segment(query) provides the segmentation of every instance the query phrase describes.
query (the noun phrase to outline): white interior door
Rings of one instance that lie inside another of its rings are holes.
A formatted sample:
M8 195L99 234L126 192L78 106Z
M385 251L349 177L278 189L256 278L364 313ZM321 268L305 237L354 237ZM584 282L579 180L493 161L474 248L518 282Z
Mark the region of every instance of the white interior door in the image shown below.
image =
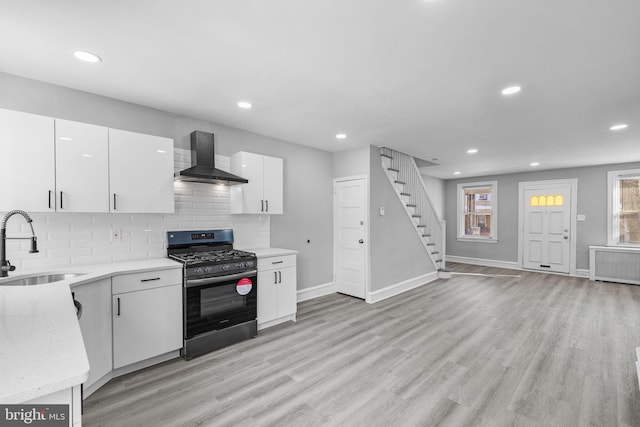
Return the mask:
M570 273L571 263L571 252L572 228L571 214L572 198L572 184L568 182L545 185L537 184L526 185L523 192L523 249L523 268L564 273Z
M337 292L360 298L365 298L366 280L366 249L367 245L366 238L366 187L364 177L359 179L339 180L335 181L334 202L334 229L335 279Z

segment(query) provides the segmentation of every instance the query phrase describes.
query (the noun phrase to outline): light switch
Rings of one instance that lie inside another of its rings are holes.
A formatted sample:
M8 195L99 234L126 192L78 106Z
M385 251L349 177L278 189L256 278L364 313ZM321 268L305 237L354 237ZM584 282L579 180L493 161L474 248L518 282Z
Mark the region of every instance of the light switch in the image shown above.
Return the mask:
M379 210L379 214L380 216L384 216L385 214L385 209L384 207L380 207Z
M586 215L582 214L578 214L576 219L578 220L576 221L586 221Z

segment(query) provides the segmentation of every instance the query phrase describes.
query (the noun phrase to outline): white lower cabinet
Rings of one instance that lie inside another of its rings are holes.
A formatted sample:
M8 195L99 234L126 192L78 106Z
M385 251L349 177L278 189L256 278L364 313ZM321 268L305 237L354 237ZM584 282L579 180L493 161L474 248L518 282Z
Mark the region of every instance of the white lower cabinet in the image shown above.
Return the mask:
M78 286L72 289L74 300L78 303L77 307L82 310L79 319L79 323L90 367L89 376L84 385L85 393L94 384L112 371L112 339L111 316L111 279L109 278Z
M79 385L65 389L24 402L22 405L69 405L69 413L64 415L65 419L68 415L67 419L69 427L80 427L82 423L81 418L82 403L81 402L81 387ZM52 422L56 419L59 423L63 421L62 415L51 411L47 415L52 418L46 420ZM20 423L16 422L16 424L28 425L30 423ZM34 425L38 424L40 425L44 424L36 422Z
M258 258L258 303L257 312L259 330L268 327L288 321L295 321L297 309L296 278L296 255L291 255Z
M183 341L182 322L182 297L181 270L168 270L160 272L140 273L113 277L112 315L113 321L113 368L116 369L182 348Z

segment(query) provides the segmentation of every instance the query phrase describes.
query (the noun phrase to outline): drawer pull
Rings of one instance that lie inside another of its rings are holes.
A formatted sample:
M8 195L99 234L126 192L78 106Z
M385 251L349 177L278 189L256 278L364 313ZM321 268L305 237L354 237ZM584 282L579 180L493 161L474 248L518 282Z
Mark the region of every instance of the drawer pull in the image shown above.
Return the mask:
M118 296L117 301L117 315L120 316L120 299Z
M273 262L271 263L275 265L276 264L280 264L284 262L282 259L281 261Z
M160 277L154 277L156 278L143 279L139 280L142 282L146 282L160 280Z

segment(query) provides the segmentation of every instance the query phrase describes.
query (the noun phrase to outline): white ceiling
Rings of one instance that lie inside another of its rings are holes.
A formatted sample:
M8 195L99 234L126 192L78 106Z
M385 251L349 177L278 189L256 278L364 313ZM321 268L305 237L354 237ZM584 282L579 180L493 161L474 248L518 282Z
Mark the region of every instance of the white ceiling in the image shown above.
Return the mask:
M169 0L0 0L0 71L19 75L220 123L309 146L336 151L369 144L389 146L424 159L436 158L439 165L428 168L428 174L449 180L458 169L461 177L530 170L529 162L540 162L539 170L640 160L640 0L193 0L187 1ZM76 49L92 50L104 59L94 66L77 61L71 54ZM510 84L522 85L522 93L505 99L499 91ZM614 133L607 128L618 121L630 124L628 129ZM235 104L242 99L253 103L253 110L240 110ZM339 131L349 135L343 142L334 138ZM481 150L472 156L465 153L471 146Z

